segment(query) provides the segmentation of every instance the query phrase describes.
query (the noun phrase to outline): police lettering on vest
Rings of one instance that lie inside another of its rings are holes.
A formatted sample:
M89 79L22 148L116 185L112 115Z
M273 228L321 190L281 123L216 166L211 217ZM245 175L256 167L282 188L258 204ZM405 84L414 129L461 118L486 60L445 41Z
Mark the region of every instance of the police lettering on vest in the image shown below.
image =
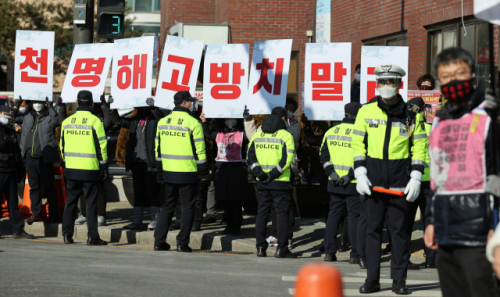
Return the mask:
M164 136L171 136L182 137L186 137L186 133L185 132L169 131L161 131L161 135Z

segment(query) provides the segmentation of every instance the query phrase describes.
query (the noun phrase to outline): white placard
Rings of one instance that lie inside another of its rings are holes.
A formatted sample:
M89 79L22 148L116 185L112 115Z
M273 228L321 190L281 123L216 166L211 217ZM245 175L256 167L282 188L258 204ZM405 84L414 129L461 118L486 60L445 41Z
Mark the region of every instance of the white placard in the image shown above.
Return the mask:
M344 105L350 102L351 52L352 47L351 43L311 43L306 45L305 70L304 97L304 103L303 107L305 115L311 120L334 120L336 121L344 119Z
M500 25L500 0L474 0L474 13L476 18L484 20L497 25Z
M54 32L44 31L36 31L16 30L15 58L14 79L14 98L18 99L20 95L23 100L30 100L45 101L47 97L52 102L53 90L53 72L54 50Z
M217 45L207 45L205 54L204 77L203 91L204 95L203 111L207 118L242 118L247 95L249 70L249 44L219 44Z
M86 90L92 92L94 102L99 102L105 88L107 76L108 76L109 68L112 58L113 44L109 43L96 43L94 44L79 44L75 45L66 76L61 95L63 102L75 102L79 91Z
M194 96L202 54L205 42L168 35L165 44L156 92L156 103L159 107L171 109L174 107L173 96L179 91L190 91L191 95Z
M111 93L114 99L114 103L112 104L112 108L129 108L147 106L146 99L152 96L152 89L151 85L153 64L154 48L154 36L144 36L146 37L128 38L114 41L112 74L111 83Z
M399 94L403 97L404 101L407 101L408 81L409 74L408 73L408 63L409 51L407 46L362 46L361 65L361 79L360 104L368 103L367 102L374 97L379 95L376 80L376 76L374 72L375 67L384 64L395 64L402 68L406 73L405 77L402 78L403 87L399 90Z
M248 91L248 96L247 105L251 114L270 114L273 108L279 106L284 107L286 100L290 60L293 39L284 39L282 40L272 40L255 42L253 52Z
M316 7L316 43L330 43L331 25L331 0L317 0Z

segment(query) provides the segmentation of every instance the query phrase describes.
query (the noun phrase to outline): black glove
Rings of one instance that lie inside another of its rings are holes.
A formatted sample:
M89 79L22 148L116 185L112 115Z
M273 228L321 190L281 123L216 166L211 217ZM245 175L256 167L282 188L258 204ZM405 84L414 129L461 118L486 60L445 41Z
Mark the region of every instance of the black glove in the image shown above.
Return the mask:
M106 166L102 166L100 169L100 174L101 180L104 180L108 178L109 174L108 167Z
M47 107L52 107L52 105L49 101L48 97L47 96L45 102Z
M21 96L18 97L20 98L16 101L15 102L14 107L15 109L19 109L20 105L21 105L23 100Z
M248 111L246 104L245 106L245 110L244 108L243 116L245 120L246 121L248 122L252 120L252 116L249 113L249 109Z
M210 174L204 174L199 176L200 179L199 186L203 188L207 188L209 187L211 182L211 178Z
M150 97L146 99L146 103L149 107L150 106L151 109L154 110L156 109L155 104L155 100L152 98Z
M333 185L337 185L336 184L339 179L339 176L338 175L335 171L334 169L330 175L330 178Z
M110 108L110 106L114 101L113 97L110 94L109 96L107 102L104 94L100 96L100 100L102 104L101 107L106 109L109 110Z
M346 175L344 176L339 179L338 180L335 185L337 186L341 186L343 187L348 185L351 181L352 179L348 176L350 175Z
M267 173L263 172L258 176L259 181L264 184L267 184L271 182L272 180L272 179Z
M163 185L164 183L163 176L163 172L162 167L157 165L156 170L156 180L158 184Z

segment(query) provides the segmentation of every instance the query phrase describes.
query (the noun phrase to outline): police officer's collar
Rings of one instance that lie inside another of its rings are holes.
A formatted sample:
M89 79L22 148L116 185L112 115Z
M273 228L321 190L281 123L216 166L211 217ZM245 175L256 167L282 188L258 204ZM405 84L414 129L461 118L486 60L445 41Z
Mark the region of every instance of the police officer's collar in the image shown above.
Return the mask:
M353 124L355 123L355 119L353 118L349 118L347 117L343 119L342 122L342 123L346 123Z
M377 99L377 103L379 108L381 109L389 115L399 115L404 113L405 109L405 103L403 99L400 94L397 94L397 100L395 104L391 105L387 104L380 96Z
M77 109L77 111L83 111L92 112L92 107L80 106L78 106Z
M181 106L176 106L178 107L174 107L173 111L184 112L190 113L190 110L188 108Z

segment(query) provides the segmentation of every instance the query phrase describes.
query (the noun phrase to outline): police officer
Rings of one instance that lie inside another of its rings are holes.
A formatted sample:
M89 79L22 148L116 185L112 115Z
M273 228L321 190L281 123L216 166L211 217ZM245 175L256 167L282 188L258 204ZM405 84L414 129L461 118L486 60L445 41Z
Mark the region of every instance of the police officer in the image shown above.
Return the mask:
M21 155L21 151L17 139L13 125L13 118L11 114L11 108L3 104L0 108L0 192L0 198L3 194L7 200L9 215L9 221L12 226L14 239L34 239L34 236L25 232L24 227L24 222L22 221L18 205L18 198L17 194L18 186L18 181L21 181L24 176L24 168Z
M409 203L407 232L409 237L409 249L411 245L411 236L413 229L414 222L417 209L420 208L421 216L425 227L429 224L429 220L425 214L426 212L427 200L433 196L433 192L430 187L430 170L429 165L430 161L429 156L428 146L427 146L424 172L422 178L420 194L416 200L412 203ZM426 105L424 101L421 97L417 97L408 101L408 108L414 112L422 113L423 119L424 120L419 123L426 133L429 138L432 125L425 122L427 115L427 109L430 105ZM436 268L435 261L436 251L425 247L425 253L426 257L425 266L428 268ZM419 269L420 265L409 261L408 265L408 269Z
M195 197L200 183L200 187L208 187L210 183L209 169L206 157L205 141L201 123L189 114L193 109L193 103L196 99L187 91L180 91L174 95L174 101L175 107L171 114L161 119L158 123L155 148L157 179L160 184L164 184L165 200L161 207L157 226L154 234L155 240L154 251L169 250L171 246L165 242L178 199L180 199L182 210L181 228L177 238L177 252L193 252L189 245L190 235L194 220L194 211Z
M262 125L262 131L254 134L249 144L247 164L249 165L252 172L257 178L257 188L259 191L259 201L258 212L256 220L256 244L258 257L267 257L266 251L269 244L266 240L266 227L269 213L272 204L274 204L277 220L277 226L278 244L275 256L277 258L296 258L297 256L289 250L287 239L289 208L291 197L290 169L295 153L295 147L293 136L288 132L285 122L287 118L287 110L282 107L276 107L272 110L272 114L265 119Z
M83 193L87 207L87 216L88 236L87 245L105 245L108 243L100 239L98 232L97 201L98 182L107 178L108 174L107 151L107 140L103 125L100 119L92 114L93 97L91 92L87 91L80 91L77 96L77 103L78 107L77 112L66 119L62 124L61 131L60 148L62 157L66 170L66 179L67 199L63 216L63 230L64 242L67 244L73 243L74 224L77 214L77 207L78 199Z
M325 261L336 261L337 243L336 239L337 235L337 231L342 218L343 211L347 208L348 228L352 246L349 263L354 264L359 263L356 240L357 226L359 215L360 197L356 190L356 180L354 180L352 138L352 134L354 127L355 119L361 104L357 102L353 102L345 105L345 117L339 125L335 126L328 130L324 137L320 152L320 158L326 173L329 177L328 190L330 194L330 209L326 226L324 242L325 250Z
M398 92L402 85L401 80L405 75L405 71L397 65L391 64L385 64L376 67L377 85L380 96L360 109L357 116L353 133L354 163L354 173L357 180L357 191L366 197L367 226L366 239L367 279L364 285L360 287L360 293L371 293L379 291L381 242L384 219L387 219L393 247L391 257L391 276L393 280L392 291L398 294L409 294L406 284L408 257L408 238L405 225L408 207L408 201L413 202L419 195L426 154L427 136L419 123L422 119L422 115L418 114L412 118L409 114L406 103ZM406 198L395 195L372 191L371 185L379 187L406 193Z

